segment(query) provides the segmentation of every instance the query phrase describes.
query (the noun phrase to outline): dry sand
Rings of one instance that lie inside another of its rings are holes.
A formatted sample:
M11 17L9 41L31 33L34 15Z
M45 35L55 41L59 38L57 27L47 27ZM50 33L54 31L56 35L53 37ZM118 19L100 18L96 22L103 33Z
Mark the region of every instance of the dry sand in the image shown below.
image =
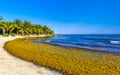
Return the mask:
M34 65L34 64L20 59L15 57L14 57L5 51L3 47L5 43L6 42L10 40L12 40L16 38L18 38L21 36L11 37L4 37L0 36L0 75L63 75L53 70L48 69L44 67Z

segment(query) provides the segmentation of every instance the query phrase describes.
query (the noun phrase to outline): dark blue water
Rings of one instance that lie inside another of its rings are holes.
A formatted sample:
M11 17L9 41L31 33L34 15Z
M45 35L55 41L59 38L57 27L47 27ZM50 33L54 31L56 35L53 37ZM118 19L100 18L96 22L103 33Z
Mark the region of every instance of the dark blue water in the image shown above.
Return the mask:
M120 52L120 35L58 35L54 37L52 37L48 40L49 39L40 41L36 40L37 41L33 40L36 42L40 42L44 43L47 42L45 43L60 45L65 46L69 46L88 49L94 50L107 51L109 51Z

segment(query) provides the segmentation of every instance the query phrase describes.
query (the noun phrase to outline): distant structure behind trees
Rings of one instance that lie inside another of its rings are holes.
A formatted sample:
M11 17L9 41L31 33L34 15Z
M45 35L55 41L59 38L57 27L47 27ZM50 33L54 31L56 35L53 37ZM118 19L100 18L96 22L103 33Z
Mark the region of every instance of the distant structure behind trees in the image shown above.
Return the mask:
M3 34L10 35L42 35L40 34L50 35L54 36L55 35L54 31L50 29L50 28L45 25L44 26L37 24L33 24L29 21L22 21L18 19L17 19L12 22L8 21L10 22L6 21L4 21L4 19L0 16L0 34L1 34L5 35Z

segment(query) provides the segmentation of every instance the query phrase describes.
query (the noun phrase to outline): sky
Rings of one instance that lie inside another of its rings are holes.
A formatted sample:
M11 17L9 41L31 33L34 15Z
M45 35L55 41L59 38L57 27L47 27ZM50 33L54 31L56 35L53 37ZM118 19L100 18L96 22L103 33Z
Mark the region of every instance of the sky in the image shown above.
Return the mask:
M2 16L5 20L9 21L13 21L15 19L28 20L36 24L46 25L56 32L56 34L120 34L120 0L1 0L0 3L0 16Z

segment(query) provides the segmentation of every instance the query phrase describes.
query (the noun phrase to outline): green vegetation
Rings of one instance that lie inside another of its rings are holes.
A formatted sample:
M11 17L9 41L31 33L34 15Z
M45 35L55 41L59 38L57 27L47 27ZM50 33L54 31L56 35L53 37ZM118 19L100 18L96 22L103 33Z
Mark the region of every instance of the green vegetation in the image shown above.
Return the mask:
M8 35L6 34L14 36L12 35L32 35L30 34L34 35L38 35L42 34L49 35L53 35L54 36L55 35L54 31L47 27L46 25L44 26L37 24L31 24L31 22L27 21L22 22L21 20L17 19L12 22L4 21L2 17L0 17L0 33L4 35Z
M6 33L2 35L5 37L6 37L10 36Z
M34 62L39 64L43 66L49 67L50 68L55 69L63 73L63 74L70 75L120 75L120 56L113 56L112 54L108 54L96 52L88 51L80 49L72 48L68 48L62 47L51 45L45 44L33 43L33 42L21 39L15 39L17 40L10 41L6 43L5 48L7 51L15 56L19 57L25 60Z

